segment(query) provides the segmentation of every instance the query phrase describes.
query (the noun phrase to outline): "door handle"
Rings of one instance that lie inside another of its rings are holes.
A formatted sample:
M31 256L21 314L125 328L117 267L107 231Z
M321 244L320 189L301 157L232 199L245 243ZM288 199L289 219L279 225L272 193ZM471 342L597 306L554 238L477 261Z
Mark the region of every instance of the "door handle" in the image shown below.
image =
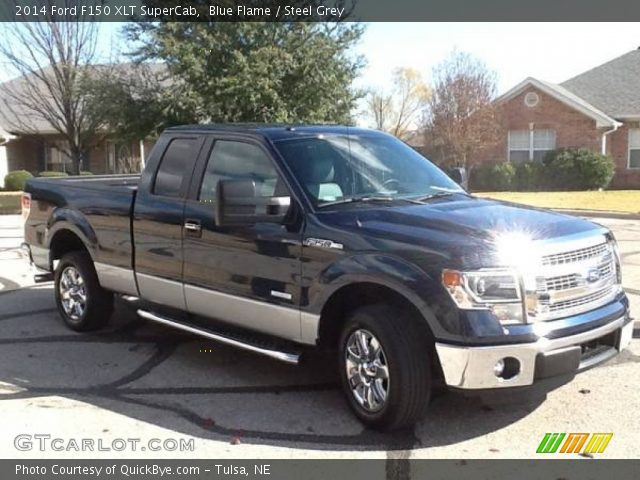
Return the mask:
M184 228L186 232L195 235L200 235L202 227L200 222L196 220L187 220L184 224Z

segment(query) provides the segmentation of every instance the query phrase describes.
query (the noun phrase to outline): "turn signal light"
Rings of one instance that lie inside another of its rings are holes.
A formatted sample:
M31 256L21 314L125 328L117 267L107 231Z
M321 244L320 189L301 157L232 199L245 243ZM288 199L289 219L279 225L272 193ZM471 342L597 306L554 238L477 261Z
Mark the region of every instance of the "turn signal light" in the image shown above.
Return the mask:
M448 270L444 269L442 273L442 282L444 286L449 287L454 287L462 285L462 277L459 271L452 270Z
M22 217L25 221L29 215L31 206L31 195L28 193L23 193L21 199L21 205Z

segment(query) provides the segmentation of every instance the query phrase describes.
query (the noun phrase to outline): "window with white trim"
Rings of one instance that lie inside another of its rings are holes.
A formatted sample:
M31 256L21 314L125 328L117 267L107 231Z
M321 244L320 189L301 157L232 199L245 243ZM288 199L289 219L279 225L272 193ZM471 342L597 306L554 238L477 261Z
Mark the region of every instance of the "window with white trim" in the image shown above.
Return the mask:
M640 169L640 129L629 129L629 144L628 167L630 169Z
M508 160L516 163L531 160L542 161L545 155L556 148L556 132L553 130L546 129L542 130L512 130L508 132Z

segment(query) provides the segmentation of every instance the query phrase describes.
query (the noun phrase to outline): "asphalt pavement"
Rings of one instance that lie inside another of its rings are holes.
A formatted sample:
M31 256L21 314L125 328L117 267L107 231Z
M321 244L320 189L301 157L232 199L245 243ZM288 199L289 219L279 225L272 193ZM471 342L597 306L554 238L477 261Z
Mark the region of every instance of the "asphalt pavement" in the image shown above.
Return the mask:
M640 341L634 338L630 349L605 364L585 372L544 397L536 395L509 401L484 401L446 392L434 397L427 417L412 431L383 434L364 429L348 409L337 384L336 375L321 356L311 356L298 368L139 320L127 302L120 302L109 329L91 334L77 334L67 330L56 313L51 283L34 285L25 261L18 256L22 232L20 216L0 216L0 413L3 421L0 439L0 458L114 458L114 448L133 438L117 457L144 458L319 458L535 458L537 446L546 432L610 432L614 434L602 458L635 458L640 456L640 374ZM592 219L613 229L621 247L625 288L632 302L632 313L640 312L640 220ZM113 450L75 450L72 443L88 439ZM44 435L45 452L41 451L33 435ZM157 438L165 450L158 452L151 448ZM15 438L32 438L31 449ZM182 441L187 447L172 449ZM59 438L55 449L49 442Z

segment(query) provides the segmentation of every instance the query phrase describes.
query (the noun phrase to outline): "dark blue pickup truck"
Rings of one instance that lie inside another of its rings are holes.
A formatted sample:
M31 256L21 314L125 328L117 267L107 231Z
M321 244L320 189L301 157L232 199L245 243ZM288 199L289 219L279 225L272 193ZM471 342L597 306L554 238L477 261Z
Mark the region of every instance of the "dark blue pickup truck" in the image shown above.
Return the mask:
M424 412L435 384L476 392L538 385L548 379L569 378L579 371L609 359L629 344L633 327L622 283L616 240L608 229L584 220L542 210L472 197L429 161L397 139L379 132L348 127L243 125L197 126L169 128L158 140L141 176L103 176L29 180L24 197L26 253L37 267L54 275L57 309L70 329L82 331L98 328L110 319L114 293L137 298L138 314L146 319L296 364L305 348L323 347L337 358L345 394L354 412L365 424L382 429L400 428L416 422Z

